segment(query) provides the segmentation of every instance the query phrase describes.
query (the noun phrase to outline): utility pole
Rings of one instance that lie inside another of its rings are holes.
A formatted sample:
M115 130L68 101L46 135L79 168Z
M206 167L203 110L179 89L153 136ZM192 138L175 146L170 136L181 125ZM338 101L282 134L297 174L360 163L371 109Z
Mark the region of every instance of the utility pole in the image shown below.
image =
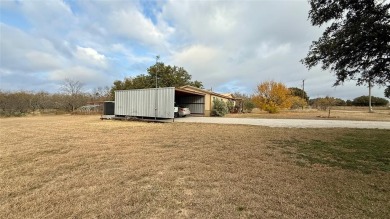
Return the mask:
M372 87L371 82L371 78L369 81L369 113L372 113L373 111L371 101L371 89Z
M158 71L158 61L160 58L160 57L158 54L156 57L156 68L155 83L155 88L159 87L158 86L157 82L158 83L157 79L158 81L157 77Z
M303 79L302 82L302 92L303 90L302 94L302 98L305 102L306 104L305 93L305 87L304 89L305 83L305 79ZM304 105L302 105L302 110L304 110Z
M155 72L156 70L155 74L156 72L155 77L155 91L156 89L155 94L155 121L157 118L157 114L158 98L158 89L157 91L158 83L157 75L158 73L158 61L160 58L160 57L158 54L156 57L156 68Z

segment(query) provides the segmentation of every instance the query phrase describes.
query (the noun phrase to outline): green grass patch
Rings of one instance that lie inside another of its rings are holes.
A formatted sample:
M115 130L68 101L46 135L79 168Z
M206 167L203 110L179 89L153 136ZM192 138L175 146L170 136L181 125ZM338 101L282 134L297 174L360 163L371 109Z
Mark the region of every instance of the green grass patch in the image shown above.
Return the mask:
M312 140L308 142L294 142L293 145L296 149L295 151L300 167L305 161L311 164L323 164L348 169L360 171L364 173L370 173L373 171L381 171L390 172L390 131L386 130L351 130L351 131L333 140ZM291 141L287 143L291 145Z

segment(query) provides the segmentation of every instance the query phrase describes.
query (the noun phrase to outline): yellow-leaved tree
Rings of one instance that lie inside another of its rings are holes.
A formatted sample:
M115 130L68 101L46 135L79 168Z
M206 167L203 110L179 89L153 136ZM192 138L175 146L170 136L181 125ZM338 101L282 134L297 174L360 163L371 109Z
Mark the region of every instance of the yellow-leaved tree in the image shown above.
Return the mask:
M306 100L300 97L296 96L292 96L291 99L291 104L292 102L291 109L297 109L302 108L302 109L307 106L307 104Z
M261 83L257 86L257 90L253 97L253 101L257 106L257 107L270 113L277 113L281 109L289 109L292 105L292 97L291 92L283 83L272 81L266 81Z

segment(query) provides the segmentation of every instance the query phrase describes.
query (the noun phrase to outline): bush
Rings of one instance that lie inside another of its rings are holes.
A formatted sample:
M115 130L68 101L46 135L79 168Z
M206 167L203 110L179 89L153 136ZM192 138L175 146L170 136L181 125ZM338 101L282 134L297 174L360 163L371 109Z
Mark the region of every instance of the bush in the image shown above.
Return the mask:
M311 106L320 110L326 110L330 107L335 106L343 106L347 105L347 102L339 98L331 97L327 96L323 98L322 97L320 98L312 99L309 101Z
M352 101L352 105L357 106L368 106L369 104L369 96L361 96L356 98ZM385 106L389 103L388 102L386 99L373 96L371 96L371 102L373 106Z
M214 116L221 117L225 116L228 112L228 110L227 106L225 102L221 100L215 99L213 102L212 114L210 115Z
M255 108L255 104L250 100L245 100L244 102L244 106L243 106L245 111L249 113L251 113L254 108Z
M233 112L234 108L234 104L232 100L231 102L230 99L226 104L228 111L228 112L232 113L230 112Z
M257 92L253 95L252 100L257 107L270 113L277 113L281 109L290 109L292 104L291 99L291 92L283 83L272 81L267 81L260 83L257 87Z
M242 112L240 105L235 105L233 109L233 113L238 113Z
M300 97L296 96L292 96L291 99L292 104L291 109L297 109L302 108L302 109L307 106L307 104L306 100Z
M277 106L273 105L266 105L264 109L266 111L272 114L277 113L279 112L279 108Z

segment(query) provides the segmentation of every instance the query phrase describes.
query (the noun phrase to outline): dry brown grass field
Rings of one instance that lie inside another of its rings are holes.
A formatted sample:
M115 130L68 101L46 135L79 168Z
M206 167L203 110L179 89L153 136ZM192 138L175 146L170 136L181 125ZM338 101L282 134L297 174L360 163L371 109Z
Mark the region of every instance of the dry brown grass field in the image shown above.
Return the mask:
M264 118L297 119L321 119L344 120L372 121L390 121L390 108L382 107L374 107L374 113L369 113L367 107L349 107L334 107L331 111L330 118L328 118L328 111L319 110L315 109L295 110L289 110L274 114L271 114L267 112L254 109L252 113L234 114L229 114L225 117L236 118Z
M163 124L119 121L102 121L96 116L80 116L60 115L0 119L0 218L386 218L390 213L390 173L389 130L319 129L271 128L256 126L172 123ZM345 144L352 147L340 147ZM340 153L346 156L337 157Z

